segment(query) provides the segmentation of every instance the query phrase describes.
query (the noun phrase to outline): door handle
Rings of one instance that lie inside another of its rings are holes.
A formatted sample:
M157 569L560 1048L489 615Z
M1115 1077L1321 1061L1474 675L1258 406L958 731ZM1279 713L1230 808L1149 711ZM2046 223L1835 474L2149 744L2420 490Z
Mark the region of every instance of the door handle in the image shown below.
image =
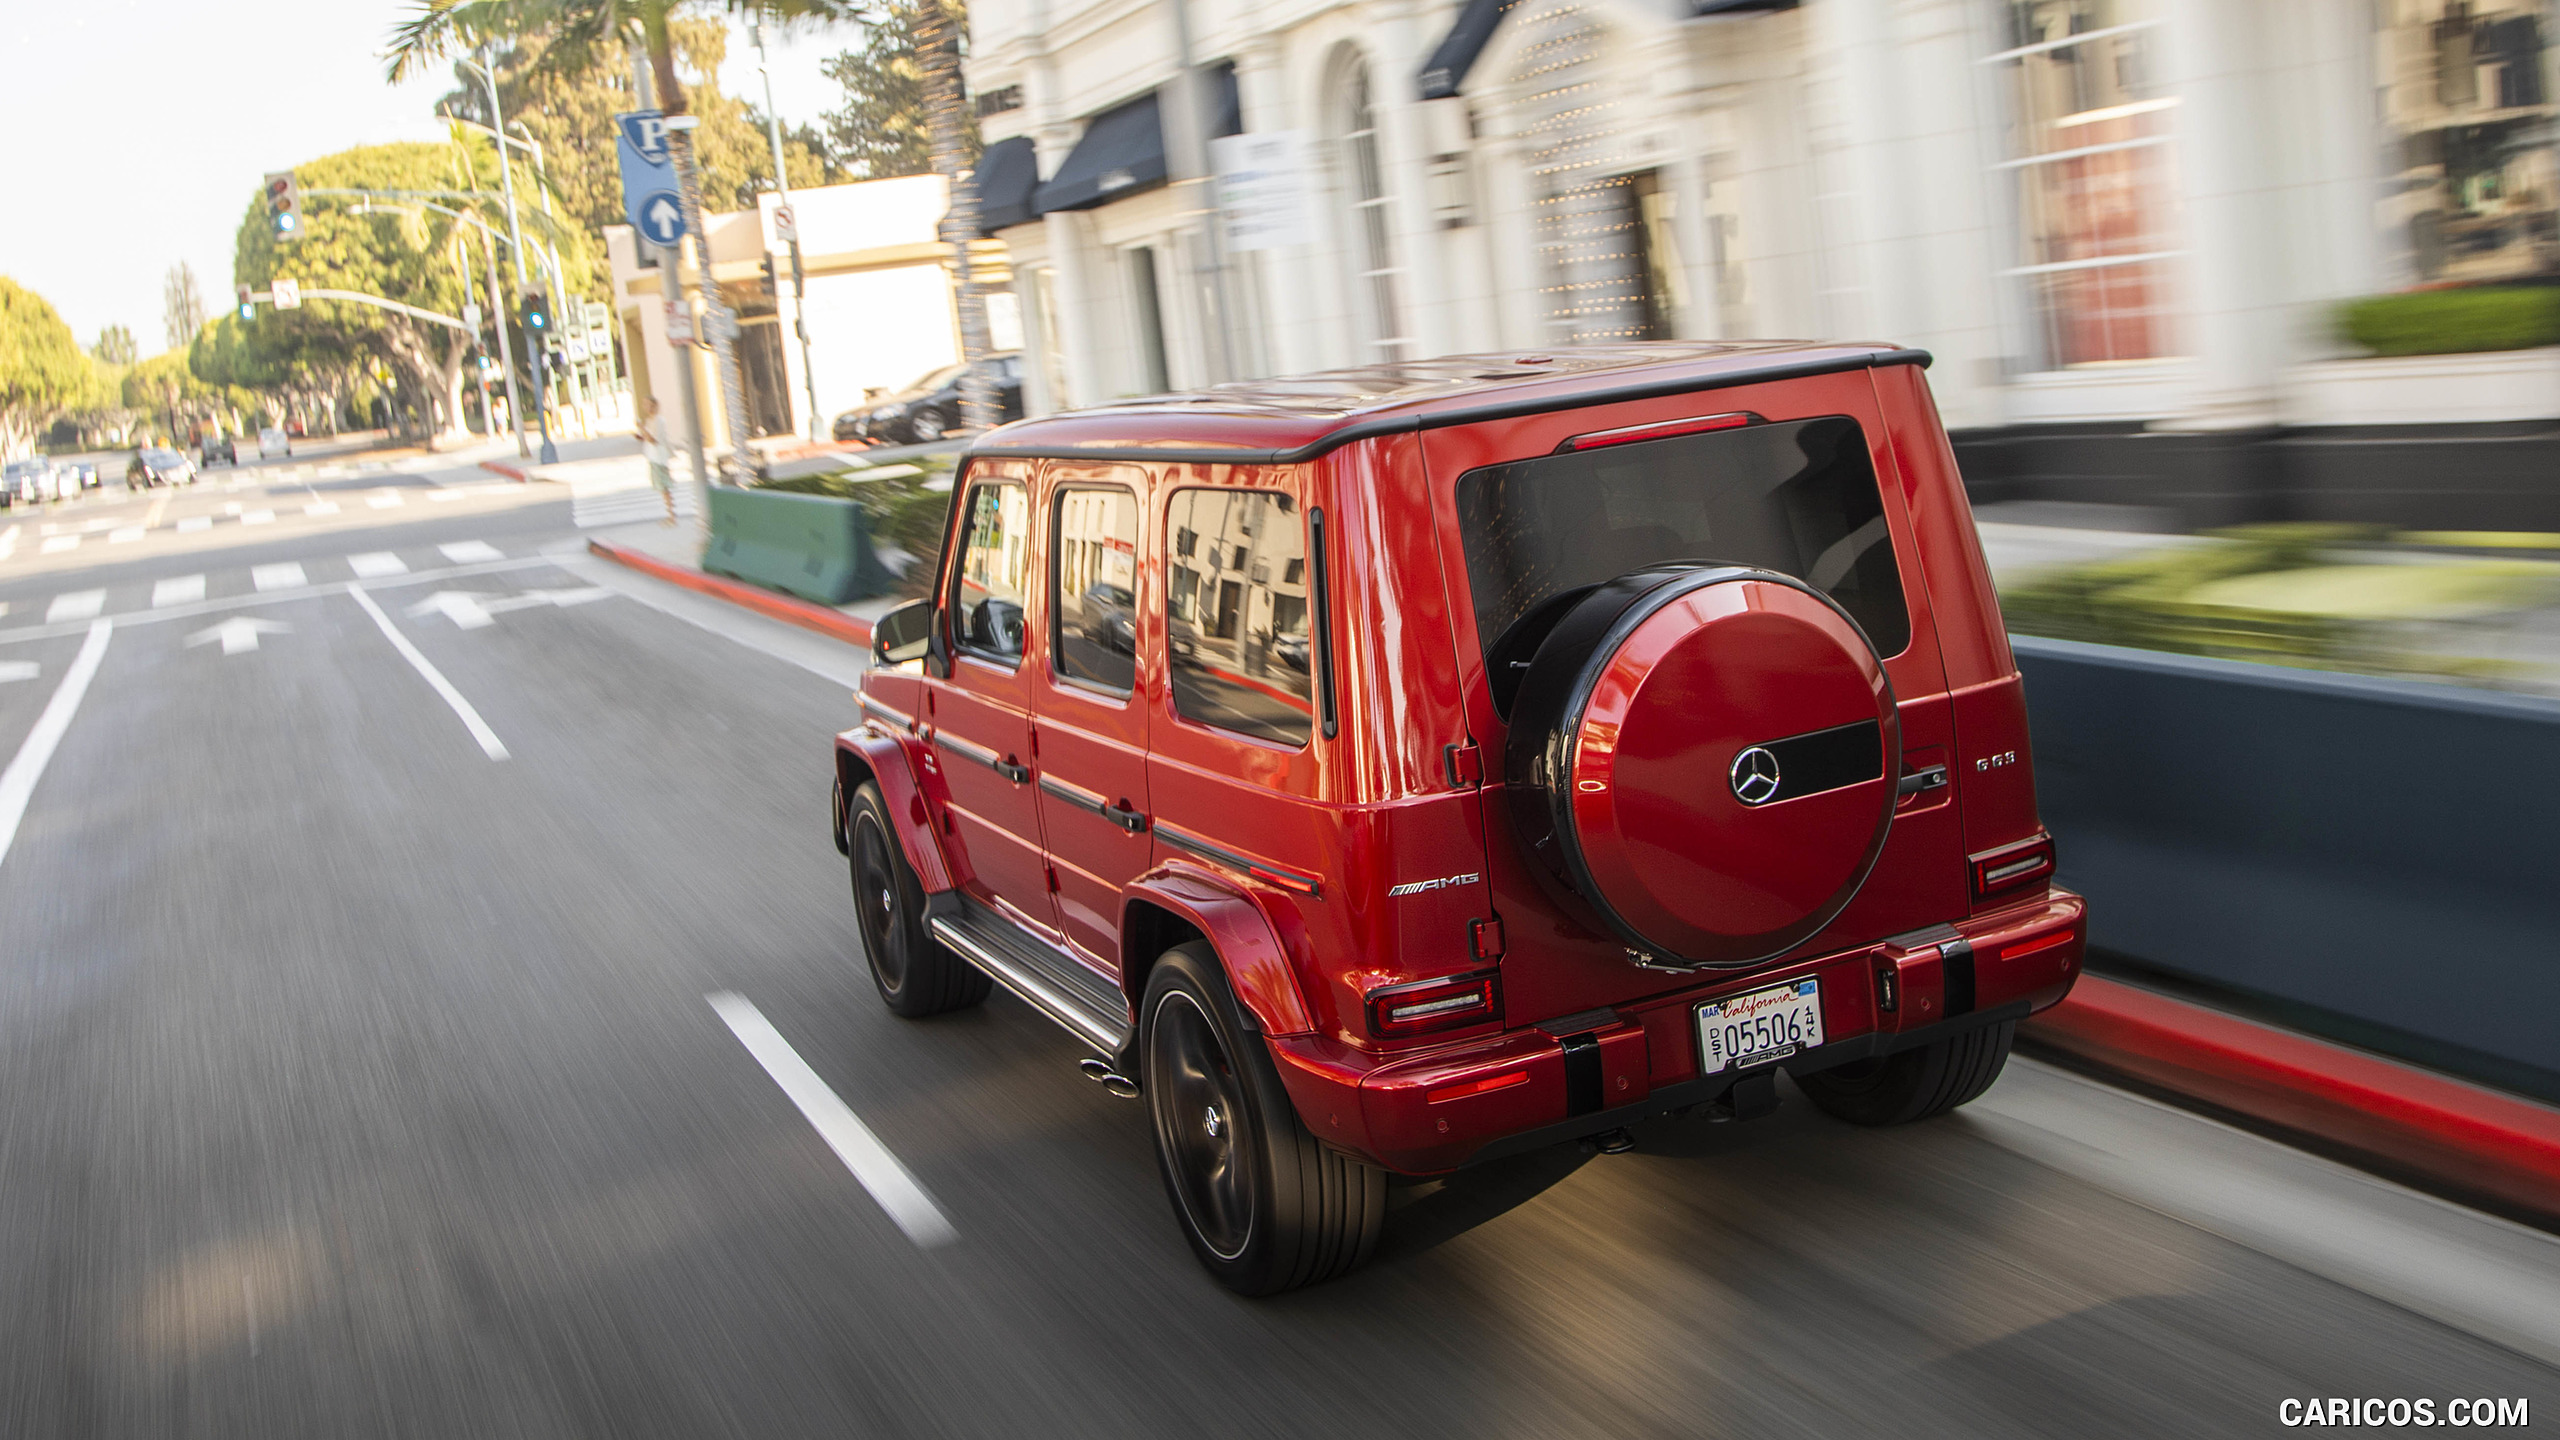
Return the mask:
M1027 782L1031 773L1029 767L1018 762L1016 757L1009 755L992 766L999 774L1013 783L1020 784Z
M1945 787L1948 782L1948 771L1946 765L1935 765L1902 776L1897 787L1897 797L1906 797Z
M1105 818L1133 835L1144 831L1148 825L1147 817L1143 813L1124 805L1115 804L1103 807L1099 813Z

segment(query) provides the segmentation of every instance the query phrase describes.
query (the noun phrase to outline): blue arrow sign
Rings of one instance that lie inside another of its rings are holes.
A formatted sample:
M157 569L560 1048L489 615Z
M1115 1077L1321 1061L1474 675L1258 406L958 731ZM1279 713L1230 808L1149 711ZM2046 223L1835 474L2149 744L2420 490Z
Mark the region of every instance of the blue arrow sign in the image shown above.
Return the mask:
M657 191L640 198L637 207L636 229L655 245L673 246L685 230L681 207L673 191Z
M672 245L684 230L681 206L673 203L677 184L667 143L665 120L661 111L645 110L616 115L616 139L626 219L642 236L659 245ZM671 220L659 219L660 200Z

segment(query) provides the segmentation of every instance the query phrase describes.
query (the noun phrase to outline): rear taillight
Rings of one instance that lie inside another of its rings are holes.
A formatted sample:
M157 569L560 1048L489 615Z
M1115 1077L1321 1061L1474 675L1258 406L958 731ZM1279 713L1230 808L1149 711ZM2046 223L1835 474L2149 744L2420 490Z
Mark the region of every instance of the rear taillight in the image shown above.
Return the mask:
M2010 891L2043 880L2051 875L2054 869L2053 843L2049 835L2040 835L2030 840L1971 857L1971 868L1974 894L1985 897Z
M1467 975L1403 984L1369 992L1366 1003L1371 1033L1382 1038L1396 1038L1498 1021L1502 1015L1498 971L1488 971Z

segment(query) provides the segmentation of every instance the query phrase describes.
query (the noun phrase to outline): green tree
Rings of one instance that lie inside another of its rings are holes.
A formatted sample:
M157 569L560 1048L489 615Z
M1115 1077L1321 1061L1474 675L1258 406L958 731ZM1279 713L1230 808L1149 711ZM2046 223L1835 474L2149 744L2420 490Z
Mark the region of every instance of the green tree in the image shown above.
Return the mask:
M47 301L0 275L0 454L24 454L55 417L94 401L98 386L96 371L69 329Z
M304 290L335 289L386 299L441 315L458 315L465 301L467 260L457 259L454 217L399 200L373 200L312 194L333 188L379 191L473 191L467 146L408 142L361 147L295 167L306 198L300 239L280 242L274 235L262 197L251 199L236 236L234 280L264 291L278 275L297 279ZM261 312L252 328L268 354L367 353L398 372L439 442L464 441L461 370L472 340L463 330L349 300L308 300L296 309Z
M924 24L923 7L932 0L889 0L884 6L859 17L863 43L822 63L821 72L845 88L844 106L821 117L827 142L840 163L856 178L873 179L929 173L935 169L927 94L927 67L916 40ZM980 147L976 128L965 126L961 141L964 165L974 167ZM966 10L957 0L945 0L955 32L965 34Z
M111 324L103 329L96 344L90 350L91 357L102 364L120 366L133 364L139 357L138 346L130 330L121 324Z

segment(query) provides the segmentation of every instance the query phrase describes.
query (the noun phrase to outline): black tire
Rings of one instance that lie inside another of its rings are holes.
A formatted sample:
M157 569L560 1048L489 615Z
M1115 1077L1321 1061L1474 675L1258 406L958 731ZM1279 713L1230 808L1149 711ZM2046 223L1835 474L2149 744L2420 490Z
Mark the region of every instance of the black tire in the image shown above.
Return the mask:
M941 439L952 427L937 409L927 406L917 410L909 419L908 426L913 441L917 443L932 443Z
M866 780L852 792L846 823L851 881L864 951L875 986L888 1009L902 1017L918 1018L979 1004L989 995L992 981L934 938L924 923L925 899L919 880L894 835L878 785Z
M1365 1261L1383 1229L1386 1172L1323 1147L1300 1120L1259 1034L1244 1024L1212 947L1198 940L1167 951L1150 974L1141 1013L1142 1071L1162 1178L1179 1222L1199 1262L1230 1289L1249 1297L1272 1294L1334 1278Z
M1815 1104L1830 1115L1853 1124L1879 1127L1906 1124L1947 1113L1981 1096L1998 1078L2011 1051L2016 1027L2014 1021L1974 1029L1936 1043L1799 1077L1797 1084Z

